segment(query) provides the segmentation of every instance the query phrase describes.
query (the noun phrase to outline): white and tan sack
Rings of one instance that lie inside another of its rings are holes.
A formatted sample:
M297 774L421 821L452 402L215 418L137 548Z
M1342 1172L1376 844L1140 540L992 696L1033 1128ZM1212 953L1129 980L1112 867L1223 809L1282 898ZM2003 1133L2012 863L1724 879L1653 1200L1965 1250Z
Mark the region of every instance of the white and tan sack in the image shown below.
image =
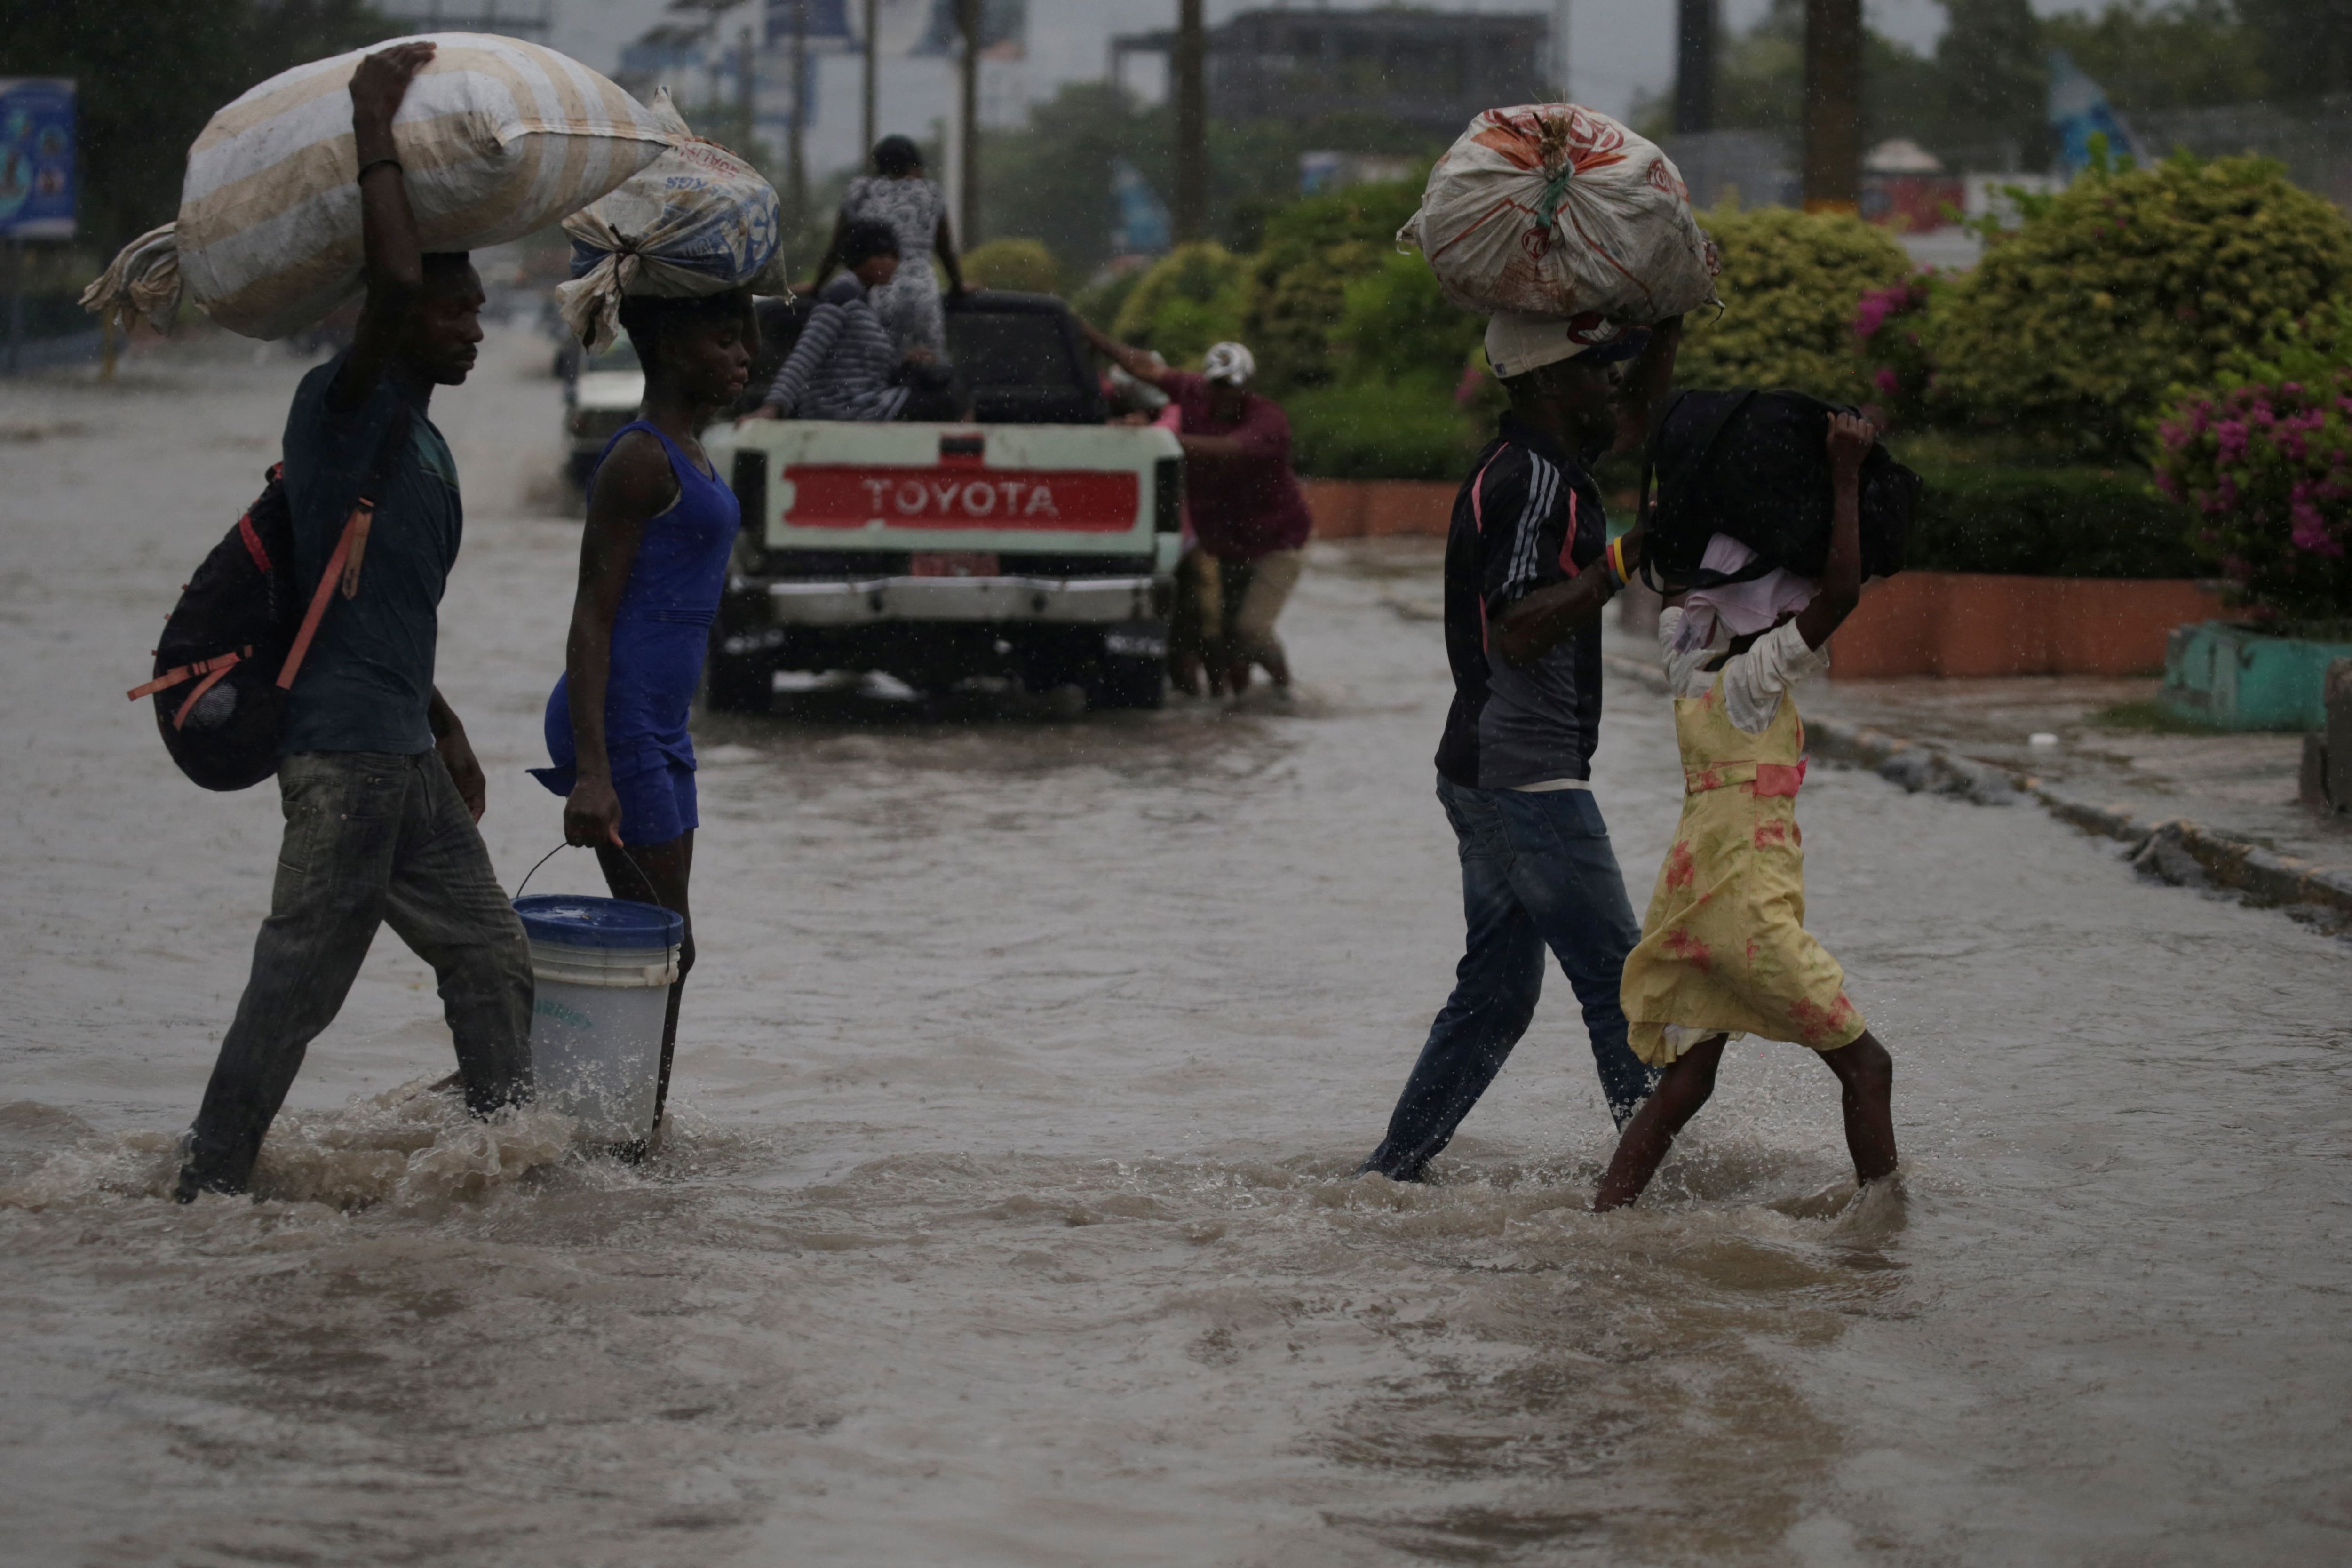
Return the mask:
M289 69L257 86L215 114L190 150L178 219L133 241L82 298L91 310L134 309L167 331L183 290L218 324L250 337L277 339L315 323L362 285L362 246L350 82L363 50ZM392 129L424 245L428 251L468 250L520 238L591 204L664 153L675 135L652 112L605 77L553 50L505 37L443 32L424 37L437 51L411 84Z
M1396 237L1421 249L1450 300L1469 310L1561 320L1591 314L1620 324L1647 325L1710 301L1719 264L1714 246L1696 223L1680 173L1659 148L1608 115L1573 105L1554 103L1486 110L1431 169L1421 205Z
M748 163L720 145L695 137L663 88L648 109L673 132L673 146L657 160L563 222L572 244L572 279L556 287L559 310L569 329L590 349L615 339L620 301L627 294L692 298L746 285L773 259L780 239L780 210L775 190Z

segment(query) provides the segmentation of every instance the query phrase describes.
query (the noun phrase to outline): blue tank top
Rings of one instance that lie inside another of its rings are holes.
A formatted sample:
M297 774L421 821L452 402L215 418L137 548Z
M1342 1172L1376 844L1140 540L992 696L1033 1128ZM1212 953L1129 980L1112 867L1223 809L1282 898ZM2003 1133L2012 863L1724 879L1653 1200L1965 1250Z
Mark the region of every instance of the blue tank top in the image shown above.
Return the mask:
M740 504L729 486L700 469L679 447L650 423L638 419L616 432L597 461L599 467L621 438L631 431L646 430L661 442L680 489L676 502L646 523L615 616L606 702L606 745L615 779L673 763L695 766L688 723L740 521ZM552 767L530 771L553 792L567 795L576 781L576 758L570 718L567 677L559 679L547 704L544 731Z

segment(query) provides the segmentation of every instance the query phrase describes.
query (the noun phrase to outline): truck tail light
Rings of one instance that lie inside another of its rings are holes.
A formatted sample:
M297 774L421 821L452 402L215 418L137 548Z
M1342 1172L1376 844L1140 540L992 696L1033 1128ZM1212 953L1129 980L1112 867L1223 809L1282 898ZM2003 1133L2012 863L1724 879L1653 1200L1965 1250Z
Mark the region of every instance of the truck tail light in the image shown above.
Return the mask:
M1181 527L1181 460L1175 458L1160 458L1154 465L1154 531L1158 533L1178 533Z

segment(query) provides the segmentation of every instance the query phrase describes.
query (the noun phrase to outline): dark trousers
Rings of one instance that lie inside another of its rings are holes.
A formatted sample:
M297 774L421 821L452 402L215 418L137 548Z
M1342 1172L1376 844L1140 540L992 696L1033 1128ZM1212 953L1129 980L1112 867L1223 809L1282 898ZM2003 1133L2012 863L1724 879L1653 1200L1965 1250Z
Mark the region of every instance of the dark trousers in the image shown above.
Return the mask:
M1518 792L1467 788L1441 778L1437 792L1458 838L1467 938L1454 992L1437 1017L1391 1117L1385 1140L1361 1167L1401 1180L1418 1179L1494 1079L1532 1019L1543 980L1547 947L1580 998L1597 1071L1612 1115L1621 1128L1654 1085L1654 1076L1631 1052L1619 993L1622 967L1640 935L1599 807L1589 791Z
M309 752L285 758L278 775L286 828L275 879L272 908L258 934L250 977L204 1096L181 1181L182 1190L242 1191L309 1045L337 1016L380 924L386 923L436 971L468 1108L479 1115L530 1098L530 1028L534 984L523 929L495 874L478 828L436 752L410 756L360 752Z

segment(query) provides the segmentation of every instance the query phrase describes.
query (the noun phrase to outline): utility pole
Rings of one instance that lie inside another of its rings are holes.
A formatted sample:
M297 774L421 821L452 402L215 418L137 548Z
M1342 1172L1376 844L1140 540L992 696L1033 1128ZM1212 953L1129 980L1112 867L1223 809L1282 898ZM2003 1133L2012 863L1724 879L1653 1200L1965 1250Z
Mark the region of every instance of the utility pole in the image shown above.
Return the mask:
M868 153L878 140L877 10L879 0L864 0L863 14L864 53L862 66L863 119L863 149Z
M1859 211L1861 150L1862 0L1807 0L1804 52L1804 114L1803 197L1807 211L1852 213Z
M1171 61L1175 146L1175 195L1173 223L1176 241L1182 243L1206 238L1208 226L1204 0L1179 0L1179 23Z
M735 61L737 69L736 112L739 154L750 162L752 158L753 105L754 81L753 34L751 26L745 25L740 30Z
M978 81L982 18L982 0L955 0L957 26L961 36L960 175L956 238L959 248L968 249L978 243L979 226L980 160L978 112Z
M792 75L791 112L787 140L787 195L790 231L796 234L807 221L807 179L804 152L805 95L808 76L807 26L808 0L794 0L793 34L791 37L790 68Z
M1555 0L1552 27L1552 66L1557 78L1559 100L1564 103L1573 101L1571 51L1572 31L1572 0Z
M1674 128L1680 134L1711 132L1715 127L1715 84L1719 0L1678 0L1677 67L1675 93Z

